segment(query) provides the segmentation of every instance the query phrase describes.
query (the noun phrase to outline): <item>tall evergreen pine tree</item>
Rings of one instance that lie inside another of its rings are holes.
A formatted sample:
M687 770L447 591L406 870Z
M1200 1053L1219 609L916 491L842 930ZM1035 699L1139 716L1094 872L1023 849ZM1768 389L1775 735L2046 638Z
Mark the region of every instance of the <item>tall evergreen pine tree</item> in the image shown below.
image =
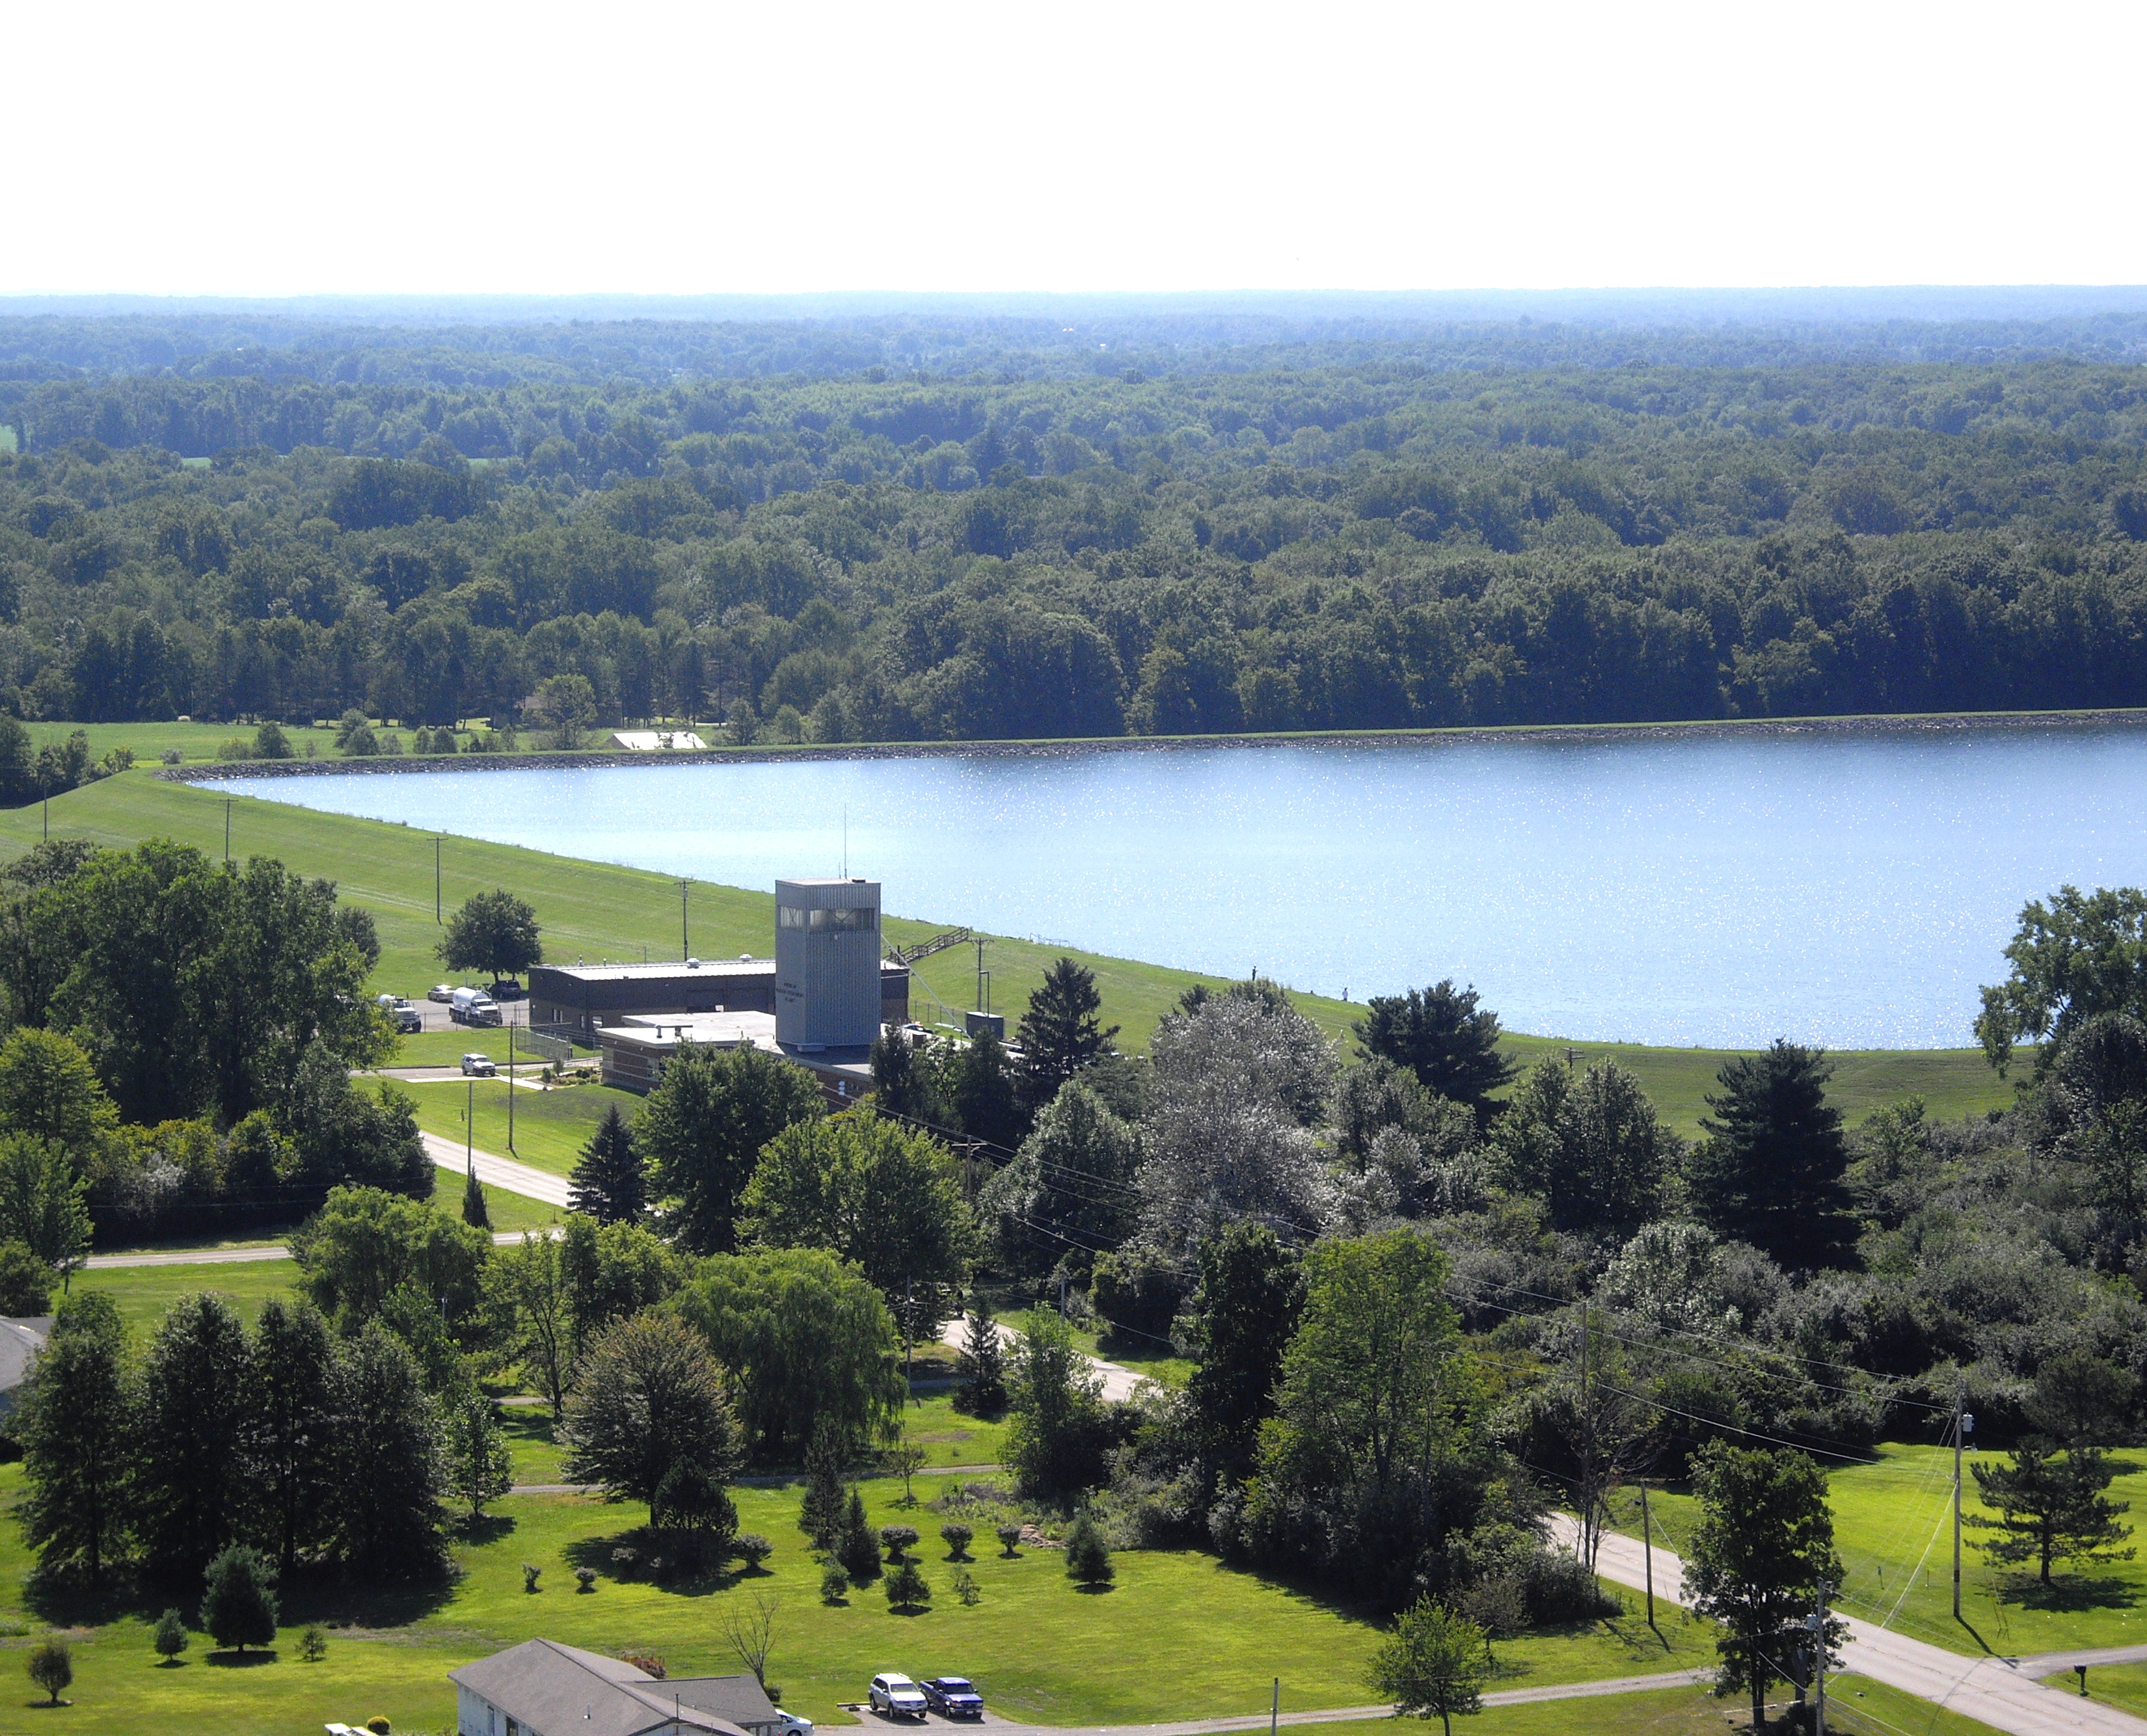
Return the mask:
M473 1168L468 1172L461 1213L465 1223L481 1229L490 1229L488 1209L483 1186L476 1177Z
M608 1107L597 1130L582 1153L572 1174L571 1208L604 1223L635 1221L643 1213L647 1204L647 1186L643 1165L631 1129L616 1104Z
M1119 1027L1103 1028L1099 1017L1101 1002L1092 971L1063 955L1048 968L1042 984L1032 993L1018 1028L1018 1042L1024 1055L1025 1083L1032 1109L1041 1108L1068 1080L1109 1050Z
M1841 1263L1855 1237L1856 1225L1844 1178L1849 1156L1840 1113L1825 1101L1824 1086L1833 1072L1822 1051L1777 1039L1765 1053L1728 1062L1718 1073L1723 1093L1706 1098L1718 1118L1702 1123L1708 1135L1694 1154L1690 1193L1705 1222L1724 1237L1751 1243L1789 1268L1814 1268Z

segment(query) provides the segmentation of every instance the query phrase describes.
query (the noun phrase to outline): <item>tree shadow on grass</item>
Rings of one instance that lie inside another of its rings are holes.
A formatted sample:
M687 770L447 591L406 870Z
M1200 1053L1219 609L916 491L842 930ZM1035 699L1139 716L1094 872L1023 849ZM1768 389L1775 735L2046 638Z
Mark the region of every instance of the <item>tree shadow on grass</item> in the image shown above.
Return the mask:
M474 1518L466 1517L456 1522L452 1528L458 1539L473 1546L481 1547L498 1542L512 1534L517 1528L517 1522L512 1516L487 1513Z
M2033 1575L2007 1575L1999 1583L1998 1595L1999 1603L2049 1613L2074 1613L2099 1609L2129 1609L2138 1603L2138 1588L2119 1579L2074 1573L2056 1574L2047 1585Z
M717 1558L711 1543L690 1533L653 1530L644 1525L606 1536L578 1538L562 1551L571 1568L587 1567L614 1583L648 1584L660 1591L683 1596L703 1596L728 1590L747 1576L743 1568ZM614 1550L632 1549L631 1563L614 1560Z
M1087 1596L1101 1596L1109 1593L1116 1588L1112 1583L1095 1583L1092 1584L1076 1584L1074 1588L1078 1593Z
M230 1668L250 1668L272 1664L278 1661L278 1653L274 1648L245 1651L211 1651L206 1654L205 1661L213 1667Z

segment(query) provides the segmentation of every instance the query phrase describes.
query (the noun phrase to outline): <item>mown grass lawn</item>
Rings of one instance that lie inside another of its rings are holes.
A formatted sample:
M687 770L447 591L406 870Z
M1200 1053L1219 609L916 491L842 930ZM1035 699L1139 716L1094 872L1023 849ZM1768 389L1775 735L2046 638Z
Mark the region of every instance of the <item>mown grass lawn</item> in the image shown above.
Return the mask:
M1837 1599L1843 1611L1960 1653L2009 1654L2147 1643L2147 1561L2135 1559L2071 1573L2059 1568L2055 1592L2046 1595L2027 1577L1989 1564L1978 1544L1990 1533L1964 1527L1962 1622L1951 1616L1951 1452L1937 1447L1889 1443L1879 1447L1874 1463L1833 1468L1828 1478L1838 1545L1847 1574ZM1662 1490L1649 1496L1659 1538L1676 1549L1689 1534L1695 1506L1689 1494ZM2133 1503L2129 1523L2147 1524L2147 1454L2119 1456L2138 1467L2113 1483L2113 1498ZM1629 1495L1619 1504L1619 1528L1638 1535L1638 1508ZM1986 1514L1971 1474L1965 1482L1964 1515ZM1969 1454L1968 1462L2003 1463L2004 1454Z
M569 1175L608 1108L615 1106L630 1120L645 1099L638 1095L591 1082L549 1089L510 1087L503 1077L493 1079L396 1082L395 1087L415 1100L420 1128L462 1146L473 1132L476 1148L562 1175ZM514 1143L510 1153L508 1138L508 1094L513 1091ZM465 1118L473 1103L474 1123Z
M243 1667L209 1660L199 1634L182 1669L157 1668L148 1630L163 1595L86 1625L76 1635L77 1679L66 1727L102 1733L164 1728L263 1735L384 1713L401 1729L443 1729L453 1720L447 1672L461 1662L538 1633L611 1653L655 1651L677 1671L723 1672L738 1668L721 1632L723 1610L756 1591L781 1600L771 1670L789 1705L821 1721L853 1722L838 1710L878 1668L969 1673L1007 1715L1048 1723L1128 1722L1264 1711L1279 1674L1284 1709L1365 1704L1364 1668L1379 1636L1361 1612L1189 1551L1120 1552L1116 1584L1101 1594L1081 1592L1066 1578L1058 1551L1030 1548L1008 1560L988 1537L972 1548L981 1602L966 1608L954 1597L937 1513L898 1506L899 1481L880 1478L863 1485L873 1523L916 1523L932 1606L917 1615L894 1614L876 1583L831 1608L818 1598L819 1567L796 1526L796 1488L737 1488L741 1527L768 1534L776 1548L764 1571L670 1588L615 1576L612 1553L645 1517L641 1508L572 1496L509 1496L458 1548L459 1577L436 1593L401 1596L331 1585L290 1588L274 1659ZM1503 1687L1696 1667L1708 1654L1704 1630L1665 1622L1666 1647L1627 1608L1620 1618L1499 1643ZM14 1526L0 1527L0 1616L30 1630L0 1645L19 1654L47 1619L84 1620L80 1608L27 1608L20 1584L28 1562ZM332 1623L328 1659L308 1665L296 1657L297 1628L308 1619ZM543 1463L533 1426L517 1447L518 1468ZM572 1568L585 1563L599 1572L595 1592L578 1593ZM20 1489L20 1466L0 1468L0 1500ZM537 1593L523 1591L523 1563L543 1569Z
M233 854L272 854L301 873L335 879L345 897L373 912L384 948L373 988L417 997L443 976L435 955L433 834L403 826L328 813L241 795L232 798ZM552 958L670 958L677 949L677 883L667 876L473 840L450 838L442 852L442 898L450 912L473 892L506 885L535 905ZM53 833L128 847L153 835L174 838L222 857L226 798L210 791L163 782L139 769L53 799ZM1914 1093L1924 1096L1932 1115L1949 1119L2009 1103L2012 1094L1974 1050L1839 1052L1834 1097L1853 1123L1879 1105ZM1666 1120L1683 1134L1695 1133L1716 1073L1730 1052L1577 1043L1583 1060L1610 1056L1638 1073ZM1123 1044L1143 1051L1156 1023L1193 983L1218 980L1136 961L1074 953L1095 973L1107 1022L1120 1024ZM691 895L694 945L708 957L772 950L773 891L696 884ZM1015 938L993 937L989 957L1001 1004L1017 1013L1061 949ZM950 1006L966 1005L974 979L958 947L923 963L918 974ZM1298 1003L1310 1019L1347 1047L1361 1006L1305 994ZM43 833L39 808L0 813L0 854L29 848ZM888 938L908 943L963 921L963 913L951 909L928 916L888 917ZM1509 1048L1524 1063L1563 1053L1568 1044L1553 1036L1514 1036ZM138 733L174 726L92 726ZM921 990L913 998L920 1018L931 1005Z
M2087 1673L2088 1697L2142 1717L2147 1717L2147 1664L2091 1665ZM2052 1691L2077 1696L2079 1679L2072 1670L2066 1670L2043 1678L2044 1684Z
M90 1268L73 1274L73 1288L110 1294L137 1342L143 1342L173 1303L183 1296L203 1292L219 1294L250 1322L267 1297L291 1295L298 1268L288 1258L257 1261Z

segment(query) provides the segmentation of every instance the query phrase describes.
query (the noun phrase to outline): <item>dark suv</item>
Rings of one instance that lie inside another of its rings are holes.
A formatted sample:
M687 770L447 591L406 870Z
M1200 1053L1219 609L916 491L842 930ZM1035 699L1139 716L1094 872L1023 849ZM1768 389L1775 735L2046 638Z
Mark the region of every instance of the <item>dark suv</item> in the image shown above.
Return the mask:
M949 1718L981 1719L983 1710L983 1698L968 1679L949 1676L924 1678L919 1684L930 1708Z

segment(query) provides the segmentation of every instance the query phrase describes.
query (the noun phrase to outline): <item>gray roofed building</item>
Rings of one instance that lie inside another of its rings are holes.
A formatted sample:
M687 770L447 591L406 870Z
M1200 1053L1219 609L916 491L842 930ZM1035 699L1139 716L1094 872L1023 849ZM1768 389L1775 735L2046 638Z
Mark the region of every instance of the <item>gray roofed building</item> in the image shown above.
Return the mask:
M457 1688L458 1736L776 1736L783 1720L757 1679L750 1674L673 1679L654 1677L632 1663L537 1638L450 1673Z

